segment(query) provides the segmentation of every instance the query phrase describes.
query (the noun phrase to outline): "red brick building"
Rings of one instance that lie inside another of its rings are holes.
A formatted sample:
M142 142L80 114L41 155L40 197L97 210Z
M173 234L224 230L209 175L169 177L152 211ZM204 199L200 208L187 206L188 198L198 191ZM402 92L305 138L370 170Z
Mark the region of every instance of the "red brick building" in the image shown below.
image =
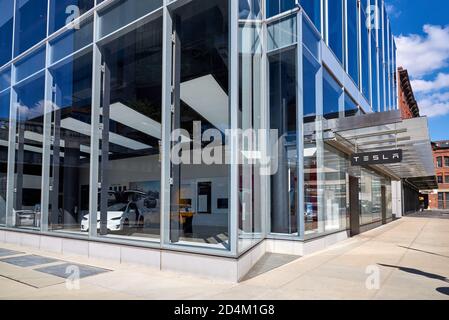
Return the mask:
M399 66L398 71L398 95L399 109L401 113L403 119L409 119L414 118L420 116L419 109L417 102L414 96L413 90L410 81L408 71Z
M440 141L432 143L433 153L438 183L438 191L433 194L429 195L429 209L445 209L449 210L449 140L446 141Z

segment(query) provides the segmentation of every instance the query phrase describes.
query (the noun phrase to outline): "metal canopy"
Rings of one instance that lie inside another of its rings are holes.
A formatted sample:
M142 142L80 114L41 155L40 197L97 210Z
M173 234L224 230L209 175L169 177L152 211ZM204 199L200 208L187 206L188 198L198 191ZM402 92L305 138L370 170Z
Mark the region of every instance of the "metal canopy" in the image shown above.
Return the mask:
M424 190L437 189L438 187L434 165L428 127L428 121L426 117L421 117L403 120L398 110L388 112L372 113L349 118L344 118L332 120L324 121L323 128L323 135L327 139L351 152L375 152L384 150L399 149L403 149L403 161L400 163L379 165L373 166L397 179L405 179L419 190Z

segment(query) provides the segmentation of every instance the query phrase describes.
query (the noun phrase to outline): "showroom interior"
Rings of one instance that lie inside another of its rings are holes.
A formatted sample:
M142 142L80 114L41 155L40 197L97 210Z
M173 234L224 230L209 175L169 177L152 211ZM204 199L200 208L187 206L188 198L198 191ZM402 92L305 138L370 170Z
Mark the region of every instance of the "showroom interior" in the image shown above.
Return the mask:
M338 124L375 113L394 113L397 108L396 49L384 2L380 0L147 0L0 0L3 15L0 19L0 85L1 145L0 226L2 230L57 237L221 257L240 258L267 239L303 243L335 234L343 237L387 223L400 216L400 193L393 181L403 178L387 167L351 166L350 155L358 149L336 141ZM232 160L213 163L172 163L171 156L177 142L189 149L184 156L194 158L194 151L213 143L217 154ZM271 175L261 174L260 165L242 157L242 150L251 150L253 144L266 148L277 162L277 170ZM270 150L269 136L261 135L254 144L228 137L229 130L266 129L276 130L279 146ZM378 13L376 28L365 23L373 12ZM397 131L383 133L394 143ZM172 131L182 132L179 141L172 140ZM355 222L359 231L350 228ZM70 19L72 12L81 14Z

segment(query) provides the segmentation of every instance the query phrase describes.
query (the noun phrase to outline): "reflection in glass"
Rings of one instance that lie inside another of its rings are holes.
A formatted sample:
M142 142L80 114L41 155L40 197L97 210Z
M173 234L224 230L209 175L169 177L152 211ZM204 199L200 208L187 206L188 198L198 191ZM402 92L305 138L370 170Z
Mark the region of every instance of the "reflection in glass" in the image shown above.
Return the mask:
M344 95L345 95L344 99L345 107L345 117L349 117L357 115L359 113L359 109L358 106L348 93L345 92Z
M92 8L94 4L95 0L50 0L50 7L49 30L49 34L53 33L64 26L68 24Z
M176 32L175 57L175 93L173 123L173 129L179 129L180 136L173 143L172 155L181 154L190 159L179 164L172 162L173 184L171 190L171 210L170 239L172 243L204 245L212 247L229 249L228 241L229 233L229 177L230 166L223 162L225 135L225 130L229 128L229 98L228 19L228 1L216 0L199 0L190 3L174 12L174 28ZM202 149L207 147L206 152L214 155L212 165L206 165L204 159L198 159ZM209 146L212 142L215 147L211 150Z
M239 126L243 131L260 129L262 125L261 118L262 104L261 106L262 92L262 66L261 25L259 24L241 23L239 32L240 44L240 57L239 102ZM240 252L255 244L256 241L261 238L262 224L262 208L260 164L252 162L251 160L242 157L243 163L239 169L240 182L239 195L239 248ZM242 139L242 143L241 148L246 151L259 150L260 142L255 130L253 135L248 135L248 139Z
M359 65L358 42L358 7L357 0L347 0L347 33L348 39L347 41L348 45L347 51L347 70L353 81L358 85L359 83Z
M271 17L286 11L293 9L296 5L295 0L266 0L266 14L267 18Z
M8 153L9 129L10 98L9 90L0 93L0 225L6 225L6 201L7 175Z
M118 0L106 9L99 13L100 17L99 22L99 35L102 37L118 29L161 7L163 3L163 0L148 0L144 1L140 0Z
M13 22L14 1L8 0L0 0L0 13L1 11L0 20L0 66L2 66L11 60L12 50Z
M15 31L15 37L14 41L15 45L15 56L19 55L46 37L47 25L47 0L16 0Z
M323 115L325 119L333 119L339 117L339 109L340 99L342 95L343 90L340 84L338 84L334 77L324 68L323 79Z
M54 40L50 42L51 47L50 52L50 59L52 63L56 62L73 53L87 46L92 43L93 37L93 23L92 19L88 19L88 20L81 23L79 29L72 29L64 33L58 37Z
M347 193L348 184L347 175L349 163L345 155L329 145L325 145L324 152L324 169L325 173L324 186L324 192L325 232L332 232L346 229L347 225L347 209L349 206L349 201Z
M161 183L160 148L162 133L162 19L157 19L124 35L102 46L102 52L105 64L103 103L101 112L103 128L101 139L100 177L101 183L99 207L100 235L123 236L139 239L159 239L160 229L160 191Z
M51 130L50 188L49 209L49 230L79 231L83 216L88 214L89 204L89 176L91 120L92 53L90 51L75 59L69 58L50 70L53 77L54 92L52 97ZM81 231L88 231L86 227Z
M321 31L321 0L300 0L300 4L306 13L307 15L313 23L318 31Z
M22 59L16 64L15 72L15 76L16 83L35 73L41 70L45 67L45 54L46 50L44 46L37 50L33 52Z
M26 82L15 88L17 96L17 101L15 106L16 130L15 171L13 211L13 223L15 227L36 228L40 227L41 203L41 189L43 126L44 102L44 93L45 81L42 72L39 76Z
M261 19L262 17L262 13L261 9L262 5L261 1L264 1L262 0L239 0L239 19L246 20L246 19L251 20Z
M362 22L367 20L367 15L365 12L365 8L360 9L361 15L361 60L362 66L361 64L362 72L362 92L369 102L370 100L370 89L371 85L370 70L370 65L369 61L370 57L369 44L370 39L367 24Z
M328 4L328 24L329 36L328 34L329 41L329 45L332 50L339 61L343 64L344 52L344 36L343 38L344 33L343 14L344 0L332 0L327 2Z
M297 144L297 122L296 99L297 95L296 76L296 48L275 53L270 56L269 61L270 119L270 129L278 131L278 136L279 142L277 156L278 170L271 177L271 232L276 233L292 234L298 232L297 219L298 205Z

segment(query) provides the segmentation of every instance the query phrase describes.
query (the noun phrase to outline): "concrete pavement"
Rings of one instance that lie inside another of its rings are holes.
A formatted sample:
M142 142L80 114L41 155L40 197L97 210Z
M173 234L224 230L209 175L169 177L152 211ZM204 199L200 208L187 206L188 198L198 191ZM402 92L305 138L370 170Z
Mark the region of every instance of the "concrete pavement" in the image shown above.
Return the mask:
M65 262L81 264L107 269L111 271L80 279L79 283L38 272L34 266L22 267L0 262L0 299L202 299L440 299L449 300L449 220L432 215L421 214L411 217L406 217L387 225L339 243L324 251L292 261L280 267L237 284L228 283L146 268L72 256L64 256L6 244L0 244L0 248L57 259ZM57 261L48 265L58 265Z

